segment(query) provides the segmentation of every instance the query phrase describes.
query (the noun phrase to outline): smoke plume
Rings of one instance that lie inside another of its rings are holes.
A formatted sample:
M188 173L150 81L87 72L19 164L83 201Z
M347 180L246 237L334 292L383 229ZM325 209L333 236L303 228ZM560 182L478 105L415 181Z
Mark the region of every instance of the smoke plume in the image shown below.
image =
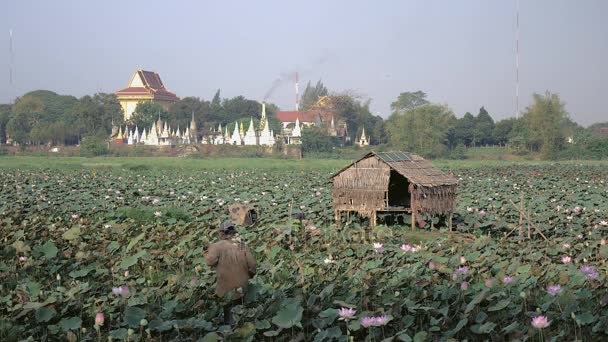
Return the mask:
M327 54L315 59L315 60L309 65L304 68L298 68L294 70L287 72L282 72L279 77L274 80L269 88L266 92L263 98L264 102L269 99L277 88L285 84L295 82L295 76L296 72L298 72L300 79L307 74L311 73L317 67L325 63L328 59Z

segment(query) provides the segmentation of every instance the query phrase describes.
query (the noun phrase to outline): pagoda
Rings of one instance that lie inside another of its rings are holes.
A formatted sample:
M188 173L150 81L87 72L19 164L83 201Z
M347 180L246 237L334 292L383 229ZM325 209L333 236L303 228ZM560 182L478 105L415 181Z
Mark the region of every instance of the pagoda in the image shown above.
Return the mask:
M136 70L132 76L127 88L114 92L124 112L124 120L128 121L135 110L138 103L147 102L152 102L160 104L167 111L170 105L175 102L179 101L179 98L173 93L166 89L160 77L156 72L140 70Z

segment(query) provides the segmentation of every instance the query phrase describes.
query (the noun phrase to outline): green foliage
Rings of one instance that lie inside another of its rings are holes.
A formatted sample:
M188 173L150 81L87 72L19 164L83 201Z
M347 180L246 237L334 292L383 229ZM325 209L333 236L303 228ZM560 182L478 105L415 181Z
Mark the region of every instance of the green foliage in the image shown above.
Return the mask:
M85 96L80 99L70 96L59 95L51 91L38 90L26 94L17 100L11 110L0 110L0 142L5 141L7 135L11 137L16 144L75 144L84 136L96 134L102 131L105 136L110 133L112 120L118 124L122 123L122 110L114 94L99 93L92 96Z
M389 135L389 143L393 146L398 149L415 152L431 158L441 156L445 154L447 150L448 134L450 130L456 123L456 119L452 111L446 106L431 104L427 104L415 108L402 114L396 113L392 114L389 118L387 128Z
M310 80L307 84L301 97L299 104L299 111L306 111L312 109L318 101L321 96L326 96L329 94L328 90L324 85L321 80L318 80L314 87L311 85Z
M419 90L414 92L404 92L399 95L396 101L391 104L391 108L394 114L402 114L406 112L414 109L417 107L425 105L431 103L426 99L427 95L422 91Z
M148 129L154 125L160 117L163 122L167 120L169 116L168 112L160 105L156 103L150 102L142 102L137 104L134 112L129 120L130 125L139 127L143 127Z
M328 136L325 130L319 127L313 126L311 127L303 128L302 134L301 145L303 153L314 152L330 152L338 147L340 143L337 137Z
M473 146L480 145L490 145L494 143L493 136L493 131L495 127L494 121L485 108L481 106L479 113L475 119L475 123L474 128L472 134L472 140Z
M81 144L81 156L90 157L94 157L106 155L108 152L107 141L98 135L89 136L83 137Z
M261 340L288 341L341 340L350 335L354 341L380 340L534 340L539 331L531 327L531 312L546 315L551 322L542 336L567 340L602 340L606 333L605 289L608 248L604 244L608 184L604 180L606 163L546 163L468 167L458 162L453 169L460 182L453 234L426 227L414 231L408 226L366 228L366 221L355 217L339 226L334 224L331 189L327 187L327 177L347 162L314 164L304 161L285 161L279 170L268 167L269 161L245 160L235 164L180 160L141 159L138 163L162 166L134 170L124 167L126 160L94 159L90 164L120 164L103 169L83 166L83 158L64 166L44 157L45 165L1 165L0 231L5 247L0 249L0 270L3 276L0 291L0 337L3 341L33 339L61 340L76 333L81 340L98 340L93 317L100 310L107 318L99 331L101 339L203 340ZM232 309L238 322L232 330L222 326L218 317L224 303L214 295L215 276L202 257L217 233L217 225L226 218L225 207L246 201L260 211L260 221L254 227L240 228L240 238L250 246L258 262L258 272L249 284L246 296ZM139 222L125 217L120 208L140 209L144 212L162 211L162 216ZM384 327L366 328L361 325L362 317L386 315L392 319ZM338 320L341 306L358 310L353 320ZM295 204L306 216L305 224L289 219ZM522 194L525 208L534 208L518 230ZM585 264L598 270L597 279L587 278L579 267ZM190 222L168 217L173 208L190 217ZM548 285L561 285L561 292L553 297L548 292ZM421 247L415 252L401 250L403 243ZM127 286L130 293L115 294L112 287ZM372 243L384 243L384 253L377 253ZM568 254L573 261L565 265L560 258ZM545 241L533 228L539 229L549 240ZM527 219L533 229L528 239ZM23 203L35 203L25 212ZM434 222L436 228L445 229L443 223Z
M566 141L567 127L569 123L568 114L565 109L565 105L561 101L557 94L547 92L543 95L537 94L533 94L533 103L522 116L522 120L525 124L526 130L525 136L528 147L534 150L543 152L547 157L554 157L556 152L563 148Z
M451 159L462 160L467 158L466 149L467 148L463 145L465 144L459 144L451 151L450 156Z

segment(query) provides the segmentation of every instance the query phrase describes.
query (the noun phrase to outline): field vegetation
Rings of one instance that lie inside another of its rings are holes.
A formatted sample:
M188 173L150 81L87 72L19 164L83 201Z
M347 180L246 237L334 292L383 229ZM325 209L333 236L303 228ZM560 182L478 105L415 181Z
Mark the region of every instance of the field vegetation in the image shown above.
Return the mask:
M412 231L405 216L394 225L369 228L367 220L355 219L335 225L328 177L347 161L240 159L215 160L140 158L1 158L2 191L0 202L0 231L4 241L0 254L0 340L67 340L246 340L376 340L415 341L444 339L533 340L602 340L608 333L608 294L605 290L608 224L606 163L510 163L498 160L493 165L447 161L435 164L446 171L452 169L461 181L453 233L446 232L443 222L434 217L435 230L428 226ZM239 227L241 235L251 247L260 265L241 305L234 308L239 323L233 328L219 324L220 304L213 295L214 273L203 262L203 252L217 237L217 225L226 218L225 208L232 203L248 203L259 209L261 221L253 227ZM306 218L302 221L290 218L301 211Z

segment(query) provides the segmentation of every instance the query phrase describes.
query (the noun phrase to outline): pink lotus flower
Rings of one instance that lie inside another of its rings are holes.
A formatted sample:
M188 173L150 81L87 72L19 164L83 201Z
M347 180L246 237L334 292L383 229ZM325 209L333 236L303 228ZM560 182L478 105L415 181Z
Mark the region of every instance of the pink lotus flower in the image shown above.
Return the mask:
M163 214L159 211L155 211L154 215L157 217L163 216L161 215Z
M114 287L112 289L112 293L115 295L119 295L126 296L128 295L130 291L128 286L124 285L126 286Z
M466 281L463 281L461 284L461 290L467 290L469 285L470 284Z
M463 256L460 257L460 262L461 264L465 264L466 262L466 258Z
M599 274L595 269L593 266L587 265L585 265L580 267L580 271L585 275L587 279L591 280L596 279L598 278Z
M493 286L494 282L494 280L490 278L487 279L486 278L484 282L486 287L491 288Z
M351 308L347 308L343 307L337 311L340 317L339 320L347 320L352 319L354 318L357 311Z
M504 284L509 284L513 282L513 277L509 276L504 276L502 280Z
M566 249L572 248L570 247L572 246L568 243L564 243L566 244L563 244L563 248Z
M436 265L434 261L430 260L432 261L429 261L428 266L430 270L434 270L436 269Z
M152 202L153 205L159 204L160 202L160 200L158 199L154 199Z
M608 221L602 220L599 224L603 226L608 226Z
M531 323L534 328L541 329L548 327L550 325L550 321L548 321L547 317L542 315L538 316L533 318Z
M77 214L72 214L71 217L72 219L76 219L80 216Z
M547 287L547 291L551 296L555 296L560 293L561 293L562 290L560 285L552 285Z
M101 327L99 326L103 326L105 320L103 312L98 312L95 317L95 325Z
M562 263L567 264L571 262L571 257L569 256L563 256L561 259Z
M383 315L384 316L372 317L366 317L362 318L360 322L363 327L379 326L383 326L387 324L390 320L391 319L387 316Z
M196 278L192 278L190 283L191 285L191 286L195 287L197 284L197 280Z
M401 247L402 250L406 252L408 252L412 250L412 246L408 244L403 244Z
M607 240L603 239L600 241L600 245L604 246L605 244L606 246L606 241Z
M456 274L461 275L465 275L469 273L469 267L466 266L462 266L456 269Z
M130 273L129 272L127 269L124 273L124 276L127 277L128 277Z

